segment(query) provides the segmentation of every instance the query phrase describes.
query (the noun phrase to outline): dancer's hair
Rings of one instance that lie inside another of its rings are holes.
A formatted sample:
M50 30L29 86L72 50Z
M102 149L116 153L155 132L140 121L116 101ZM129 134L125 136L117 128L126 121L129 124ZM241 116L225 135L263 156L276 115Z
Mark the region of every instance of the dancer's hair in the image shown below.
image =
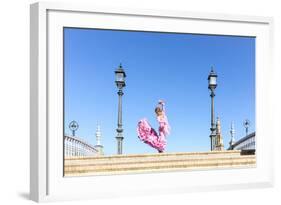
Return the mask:
M163 110L162 109L161 107L157 106L155 109L155 114L156 112L157 116L161 115Z

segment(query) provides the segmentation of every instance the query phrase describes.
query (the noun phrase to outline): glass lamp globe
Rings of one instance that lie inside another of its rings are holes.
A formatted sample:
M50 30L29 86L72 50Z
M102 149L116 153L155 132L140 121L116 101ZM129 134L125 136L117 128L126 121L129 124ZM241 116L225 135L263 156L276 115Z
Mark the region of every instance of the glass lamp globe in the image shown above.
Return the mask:
M124 87L125 85L125 79L126 75L124 70L123 69L121 64L115 71L115 81L117 86L120 87Z

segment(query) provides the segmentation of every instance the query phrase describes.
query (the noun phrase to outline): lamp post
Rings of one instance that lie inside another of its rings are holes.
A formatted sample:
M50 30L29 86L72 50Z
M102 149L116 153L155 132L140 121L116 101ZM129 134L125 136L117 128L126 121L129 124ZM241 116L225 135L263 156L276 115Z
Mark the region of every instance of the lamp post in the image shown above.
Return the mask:
M117 93L119 98L118 103L118 117L117 130L116 128L117 134L116 138L117 140L117 154L122 154L123 138L125 137L123 137L122 118L122 100L123 92L122 88L126 86L125 81L126 74L125 73L123 69L121 63L118 68L115 71L115 82L117 86L118 90L118 92Z
M248 134L248 129L250 126L250 122L247 118L246 120L244 120L243 124L245 128L246 132L246 137Z
M70 122L69 127L72 132L72 135L74 138L75 134L75 133L79 127L79 124L75 121L74 120Z
M211 146L211 150L214 150L216 145L216 129L215 125L214 108L214 99L215 95L214 91L217 86L217 74L214 72L213 67L212 67L208 77L208 87L211 92L210 96L211 98L211 129L210 127L211 132L210 136Z

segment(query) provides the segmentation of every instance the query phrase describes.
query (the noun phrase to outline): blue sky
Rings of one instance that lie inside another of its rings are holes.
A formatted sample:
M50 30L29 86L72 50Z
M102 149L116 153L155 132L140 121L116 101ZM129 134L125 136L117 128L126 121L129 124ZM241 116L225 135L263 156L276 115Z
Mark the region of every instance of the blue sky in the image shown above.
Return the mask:
M65 79L64 83L65 89L65 134L71 134L68 125L70 121L76 120L80 126L76 133L77 136L94 145L96 125L100 123L105 154L116 154L117 150L116 145L117 111L118 101L117 90L114 80L114 71L121 62L127 75L123 98L123 124L124 132L123 153L153 153L157 151L138 140L136 132L136 127L139 120L145 117L156 130L158 126L154 113L154 109L159 99L163 99L166 103L167 114L172 130L168 137L167 152L186 151L210 151L210 96L207 77L213 65L218 75L218 85L215 91L215 117L220 116L223 138L226 149L230 140L230 129L231 121L234 121L236 133L235 140L239 139L245 135L245 130L243 126L243 120L247 119L251 121L250 133L255 130L255 38L247 37L204 35L146 32L119 31L88 29L64 28L64 58L65 64L64 71Z

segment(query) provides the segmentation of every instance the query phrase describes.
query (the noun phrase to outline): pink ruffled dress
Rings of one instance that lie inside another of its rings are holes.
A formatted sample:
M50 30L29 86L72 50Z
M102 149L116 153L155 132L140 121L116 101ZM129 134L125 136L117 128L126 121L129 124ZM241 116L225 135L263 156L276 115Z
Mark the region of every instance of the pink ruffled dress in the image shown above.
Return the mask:
M162 112L164 114L160 117L159 115L157 118L158 124L159 122L159 126L158 130L159 134L153 129L146 118L141 119L138 123L137 130L138 138L145 143L156 149L160 152L164 152L167 143L166 136L171 133L170 132L170 126L168 122L167 116L166 116L163 103L162 104Z

